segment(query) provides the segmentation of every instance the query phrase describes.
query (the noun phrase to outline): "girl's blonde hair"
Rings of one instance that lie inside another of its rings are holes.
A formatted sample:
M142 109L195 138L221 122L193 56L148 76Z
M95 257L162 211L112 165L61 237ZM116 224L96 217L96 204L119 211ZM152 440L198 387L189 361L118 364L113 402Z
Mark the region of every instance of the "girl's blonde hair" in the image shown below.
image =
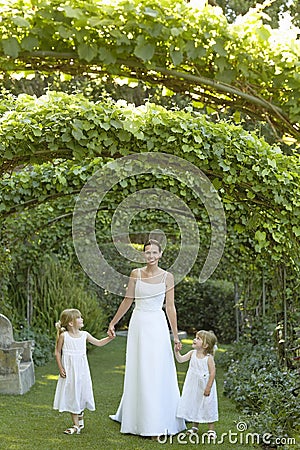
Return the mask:
M81 312L77 309L67 309L61 312L60 319L55 325L55 326L57 330L57 341L61 334L67 330L69 323L74 321L76 319L81 317Z
M204 349L204 353L214 355L215 350L217 342L217 338L213 331L212 331L201 330L196 333L196 336L201 338L203 342Z

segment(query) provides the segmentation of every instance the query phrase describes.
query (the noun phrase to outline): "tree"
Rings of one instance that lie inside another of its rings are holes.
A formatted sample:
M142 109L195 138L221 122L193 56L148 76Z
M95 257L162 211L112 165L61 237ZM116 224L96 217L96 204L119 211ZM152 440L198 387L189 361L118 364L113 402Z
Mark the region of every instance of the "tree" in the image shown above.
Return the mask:
M296 33L285 39L275 30L262 23L262 11L250 11L238 23L229 24L219 8L208 6L196 11L182 0L178 1L175 6L168 1L155 1L150 8L145 1L118 1L116 5L83 3L73 0L64 6L57 0L36 5L25 0L19 0L12 10L4 7L4 16L0 26L2 48L0 66L3 72L25 71L60 72L68 74L88 73L94 76L110 76L142 80L153 85L159 84L174 92L187 92L196 105L205 105L221 112L229 108L233 111L240 111L259 120L268 121L280 137L288 134L299 140L299 127L298 123L300 82L297 75L299 55Z
M299 5L297 1L293 0L287 2L286 0L269 0L262 3L265 5L264 10L265 14L263 17L265 23L271 24L273 28L277 28L281 19L285 13L289 13L293 23L295 26L299 26L300 14ZM257 7L258 2L255 0L218 0L214 2L214 6L218 5L222 8L223 12L230 22L234 21L237 17L237 16L246 14L250 9ZM197 3L197 0L194 1Z

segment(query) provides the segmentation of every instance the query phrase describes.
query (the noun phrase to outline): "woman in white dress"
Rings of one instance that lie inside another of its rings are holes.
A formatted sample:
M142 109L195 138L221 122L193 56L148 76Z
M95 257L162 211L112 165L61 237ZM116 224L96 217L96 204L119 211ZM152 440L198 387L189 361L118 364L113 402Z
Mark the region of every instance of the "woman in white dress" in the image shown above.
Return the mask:
M60 320L56 323L57 333L57 338L55 352L56 359L60 375L57 383L54 401L53 408L62 412L66 411L71 414L73 425L64 431L65 434L80 434L81 429L84 428L84 418L83 420L84 409L95 410L95 406L90 371L86 353L86 341L97 346L104 346L113 339L113 335L99 340L86 331L81 331L83 324L83 319L78 309L66 309L61 313Z
M176 417L176 413L180 396L174 359L166 316L162 309L165 300L166 312L174 338L175 347L179 350L181 346L178 336L176 311L174 303L174 279L172 275L158 267L158 262L162 255L160 244L156 240L151 240L144 245L144 252L147 265L140 269L136 269L132 271L125 296L109 325L108 336L115 336L115 326L128 310L135 300L135 306L130 321L128 331L126 357L126 364L123 395L117 413L110 418L121 423L121 432L144 436L149 436L153 437L176 434L186 428L184 420Z
M176 360L181 363L190 361L183 387L182 394L178 407L177 416L193 423L192 427L186 432L190 434L197 434L199 423L208 423L208 437L215 439L216 435L214 428L214 422L218 421L218 407L217 392L215 378L215 365L213 355L217 340L215 334L211 331L202 330L197 332L192 345L194 349L183 355L180 354L179 350L175 351Z

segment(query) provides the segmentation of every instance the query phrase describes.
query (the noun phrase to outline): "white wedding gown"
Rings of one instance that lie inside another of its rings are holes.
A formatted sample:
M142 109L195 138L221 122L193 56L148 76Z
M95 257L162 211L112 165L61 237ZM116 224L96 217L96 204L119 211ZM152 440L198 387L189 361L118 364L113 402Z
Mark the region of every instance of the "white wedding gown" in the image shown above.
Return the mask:
M135 295L135 306L130 321L128 331L126 357L126 364L123 395L118 409L115 415L109 417L121 423L121 432L145 436L156 436L164 434L172 435L178 433L186 428L184 419L176 418L176 414L180 396L174 359L166 316L162 309L165 296L165 274L163 282L156 284L151 284L142 280L139 272L139 277L136 282Z

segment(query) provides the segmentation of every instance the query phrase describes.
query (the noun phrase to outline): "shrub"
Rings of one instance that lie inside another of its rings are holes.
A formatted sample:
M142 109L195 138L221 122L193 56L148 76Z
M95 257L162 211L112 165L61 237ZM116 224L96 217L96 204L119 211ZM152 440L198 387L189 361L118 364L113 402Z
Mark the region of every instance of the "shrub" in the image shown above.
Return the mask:
M208 280L205 284L200 284L196 278L191 279L187 278L180 283L175 289L176 297L176 304L178 315L178 324L181 329L185 330L189 333L193 333L200 329L212 330L217 334L218 340L224 343L232 342L234 338L232 330L232 325L235 321L235 316L233 287L232 283L221 280Z
M285 370L280 367L275 345L274 344L274 334L270 329L270 324L261 323L259 328L253 332L243 337L241 341L234 346L232 351L228 352L227 357L228 368L224 388L224 394L236 401L248 424L254 427L256 432L260 434L271 433L274 437L291 436L295 433L296 428L299 424L300 413L299 400L294 394L294 390L297 386L299 375L296 371Z
M80 310L84 318L84 324L86 329L95 336L99 336L107 325L107 318L100 306L96 292L87 284L85 276L74 271L69 263L62 263L57 260L47 258L41 266L38 272L32 276L30 295L30 301L32 306L32 310L29 319L27 316L28 309L25 289L20 288L15 290L15 294L11 299L11 303L16 313L11 321L14 327L15 336L21 339L35 339L34 361L37 365L41 365L47 362L53 354L56 335L55 323L59 320L60 313L67 308L76 308Z
M14 336L16 340L34 340L35 344L34 343L33 359L35 366L42 366L46 364L54 355L55 343L53 336L42 332L43 331L31 329L27 327L24 327L17 331Z

